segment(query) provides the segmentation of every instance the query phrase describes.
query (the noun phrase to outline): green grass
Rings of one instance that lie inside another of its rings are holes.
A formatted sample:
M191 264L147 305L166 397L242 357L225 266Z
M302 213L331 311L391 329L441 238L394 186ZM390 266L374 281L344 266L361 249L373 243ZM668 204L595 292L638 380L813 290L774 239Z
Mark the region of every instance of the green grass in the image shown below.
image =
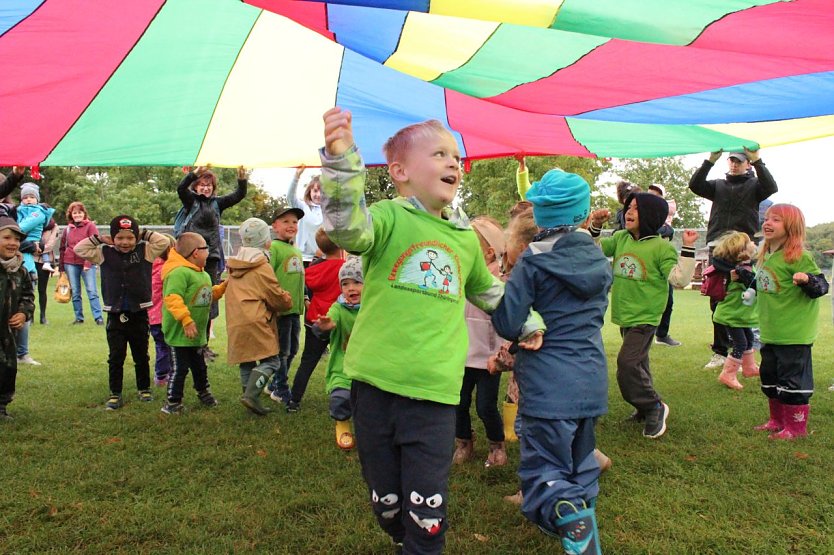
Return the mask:
M185 414L181 418L161 415L162 391L156 388L157 401L146 405L136 401L132 364L127 363L124 409L109 414L102 408L107 395L107 350L103 328L92 325L71 326L71 307L49 303L50 326L33 326L31 351L42 367L21 366L17 381L17 396L10 408L15 422L0 424L0 552L285 553L391 553L390 544L371 516L356 454L338 451L323 389L323 365L314 374L300 413L253 417L237 402L240 392L237 368L218 363L210 366L210 380L221 405L212 411L198 408L189 378ZM834 376L830 298L822 299L821 335L814 349L817 394L812 398L811 437L797 442L772 442L750 428L766 419L766 402L753 380L745 379L743 392L731 392L716 383L716 372L701 369L709 357L708 302L693 291L678 291L671 334L685 344L678 348L653 347L652 364L657 388L671 408L668 433L657 442L641 438L639 426L621 422L632 410L620 399L613 373L619 339L616 328L607 324L604 334L610 369L610 412L598 425L598 444L614 461L614 468L602 477L597 515L605 553L629 554L834 553L834 497L830 493L834 464L832 453L832 395L826 390ZM557 547L501 498L516 491L517 443L510 446L510 465L487 471L480 462L487 456L482 427L475 416L478 461L452 470L447 553L528 553L559 552ZM213 348L225 354L222 318Z

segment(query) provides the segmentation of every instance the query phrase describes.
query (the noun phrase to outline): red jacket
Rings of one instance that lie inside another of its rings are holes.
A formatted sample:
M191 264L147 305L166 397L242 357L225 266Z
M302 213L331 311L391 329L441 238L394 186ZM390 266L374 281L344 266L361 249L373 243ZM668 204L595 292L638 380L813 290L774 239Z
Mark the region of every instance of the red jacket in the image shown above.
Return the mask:
M85 269L90 268L90 263L86 261L74 252L74 247L82 240L98 234L96 224L88 220L83 220L80 224L70 223L61 234L60 253L60 271L64 270L63 266L66 264L83 265Z
M326 315L330 307L338 298L341 292L338 274L345 261L341 259L326 259L323 261L309 266L305 271L305 283L312 293L312 297L309 308L306 310L305 321L309 323L315 323L319 316Z

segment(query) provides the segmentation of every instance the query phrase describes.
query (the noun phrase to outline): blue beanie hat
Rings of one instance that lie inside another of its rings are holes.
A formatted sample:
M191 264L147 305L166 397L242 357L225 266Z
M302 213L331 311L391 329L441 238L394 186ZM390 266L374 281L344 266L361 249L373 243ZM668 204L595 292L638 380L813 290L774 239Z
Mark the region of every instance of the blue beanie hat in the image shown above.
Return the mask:
M543 228L549 228L563 226L577 226L582 224L588 217L590 213L590 187L586 181L578 175L557 169L553 169L544 174L541 180L534 183L526 195L526 199L533 204L533 213L536 224Z

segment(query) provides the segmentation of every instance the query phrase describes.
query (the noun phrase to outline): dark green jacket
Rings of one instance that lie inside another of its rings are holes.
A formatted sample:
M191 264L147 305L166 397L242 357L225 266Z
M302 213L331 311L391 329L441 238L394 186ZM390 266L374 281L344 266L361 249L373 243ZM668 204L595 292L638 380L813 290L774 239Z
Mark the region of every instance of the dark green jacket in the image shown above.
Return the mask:
M0 341L2 345L2 351L0 351L0 364L5 364L8 357L16 357L16 346L14 336L8 325L9 318L16 313L23 312L29 321L32 317L34 312L34 293L32 283L26 270L21 264L20 268L11 274L0 268L0 298L3 302L0 306Z

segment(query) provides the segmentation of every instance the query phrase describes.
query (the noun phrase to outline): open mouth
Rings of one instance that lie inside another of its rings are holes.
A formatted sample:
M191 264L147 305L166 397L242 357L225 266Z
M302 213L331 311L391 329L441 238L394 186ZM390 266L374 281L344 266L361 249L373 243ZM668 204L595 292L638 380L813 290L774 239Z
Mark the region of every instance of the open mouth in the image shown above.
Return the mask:
M441 177L441 181L450 185L454 185L457 181L457 177L455 176L446 176L442 178Z

